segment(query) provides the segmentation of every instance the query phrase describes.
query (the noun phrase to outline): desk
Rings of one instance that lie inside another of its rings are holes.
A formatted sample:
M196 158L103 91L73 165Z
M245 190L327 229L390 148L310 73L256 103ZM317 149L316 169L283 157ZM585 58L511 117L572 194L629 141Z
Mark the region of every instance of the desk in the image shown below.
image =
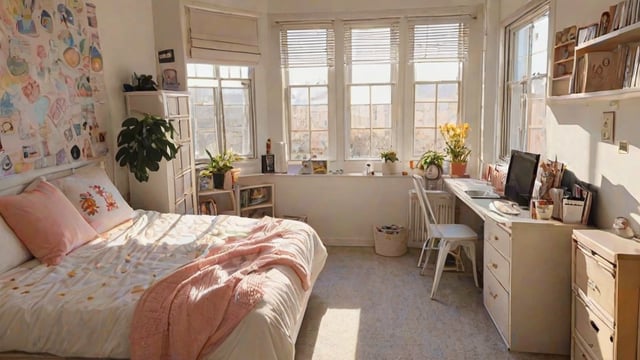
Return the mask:
M571 313L571 235L574 228L585 228L579 224L566 224L553 220L546 221L531 219L527 210L517 216L501 215L489 209L489 204L496 199L473 199L464 192L469 186L482 185L478 180L466 179L445 179L445 189L455 195L457 201L464 203L484 221L483 268L483 299L485 307L508 348L513 351L556 354L570 354Z

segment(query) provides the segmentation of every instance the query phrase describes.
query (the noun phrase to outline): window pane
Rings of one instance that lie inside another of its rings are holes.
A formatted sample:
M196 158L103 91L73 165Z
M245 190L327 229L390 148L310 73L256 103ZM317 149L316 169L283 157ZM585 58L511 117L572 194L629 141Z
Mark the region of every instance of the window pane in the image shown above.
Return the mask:
M546 109L545 98L541 99L529 99L531 109L529 123L529 127L541 127L545 125L546 113Z
M357 64L351 66L351 82L355 84L385 83L391 82L391 71L392 65L388 64Z
M548 22L548 16L546 15L534 21L533 26L532 33L533 31L532 40L532 52L536 53L539 52L547 52L548 36L549 27Z
M391 139L392 137L392 133L391 129L377 129L372 131L372 147L370 157L377 157L380 152L392 147Z
M544 53L539 53L532 55L531 60L531 67L530 76L536 75L547 74L547 52L542 52Z
M205 149L209 149L213 153L219 152L218 151L217 131L213 130L197 130L195 138L195 145L194 149L195 157L199 159L207 158L208 156L205 151Z
M436 128L424 128L420 129L415 129L414 134L413 156L420 156L425 152L429 150L434 150L438 149L435 142L436 134Z
M291 160L300 160L308 158L310 155L310 137L309 132L297 132L293 131L295 132L291 132Z
M215 129L216 125L215 118L215 107L212 105L192 105L192 109L194 121L195 127L196 125L196 130L205 129Z
M309 110L308 106L291 106L291 131L301 131L309 129L309 117L308 110Z
M190 88L191 103L196 104L205 104L214 105L214 90L211 88L201 88L195 87L197 88Z
M311 133L311 153L319 158L326 158L328 154L328 146L329 142L328 135L328 131L315 131Z
M309 104L309 93L308 88L304 87L306 88L291 88L291 104L294 105L305 105Z
M391 104L391 85L386 85L382 86L371 86L371 104Z
M415 87L415 101L435 101L436 95L436 84L417 84Z
M438 89L438 97L439 101L458 101L458 83L445 83L443 84L439 84Z
M242 89L230 88L222 88L222 94L224 109L224 126L225 132L226 148L234 151L242 155L246 155L251 153L251 109L249 103L249 90L246 88Z
M187 67L187 76L189 77L210 78L214 78L214 65L206 64L189 64Z
M305 68L288 68L288 79L290 85L320 85L328 83L328 67L307 67Z
M511 149L522 149L520 141L521 125L521 120L524 116L522 107L523 103L522 95L522 86L519 84L512 84L508 95L510 108L509 111L509 143Z
M436 123L435 118L435 103L429 102L425 103L415 103L415 117L414 119L415 123L415 127L435 127Z
M310 104L317 105L327 105L328 103L328 88L326 87L314 87L310 88Z
M516 31L514 38L514 52L512 60L513 70L513 80L521 80L527 75L528 61L530 50L529 38L530 30L530 25L528 25Z
M370 136L370 132L368 129L364 130L358 129L351 129L350 134L350 157L353 158L360 159L364 158L365 159L370 157L370 147L371 141Z
M326 105L314 105L316 106L310 106L311 130L324 130L328 129L328 109Z
M435 63L414 63L414 76L416 81L443 81L460 80L460 70L461 64L458 62L437 62Z
M438 103L438 107L437 120L438 126L447 123L457 123L458 117L458 102L442 102Z
M197 79L191 78L187 80L187 86L190 87L209 87L209 88L213 87L217 87L217 81L214 79Z
M541 154L545 154L545 133L544 129L530 129L529 132L528 139L527 148L529 152Z
M351 89L351 103L352 105L361 104L370 104L370 92L369 94L370 89L369 86L352 86Z
M530 92L538 97L542 97L546 96L546 90L545 92L547 78L545 77L541 77L543 78L537 78L532 80L531 83Z
M372 128L391 128L391 115L390 113L391 109L391 105L372 105Z
M370 105L352 105L351 108L351 128L370 128Z

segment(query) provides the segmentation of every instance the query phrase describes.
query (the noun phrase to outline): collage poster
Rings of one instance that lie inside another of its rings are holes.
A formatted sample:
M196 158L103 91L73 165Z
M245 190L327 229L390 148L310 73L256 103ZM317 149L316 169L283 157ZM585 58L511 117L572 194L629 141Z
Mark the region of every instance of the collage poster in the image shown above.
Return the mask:
M40 168L61 165L102 156L107 153L106 124L98 108L105 103L103 63L95 5L77 0L2 0L0 7L0 178Z

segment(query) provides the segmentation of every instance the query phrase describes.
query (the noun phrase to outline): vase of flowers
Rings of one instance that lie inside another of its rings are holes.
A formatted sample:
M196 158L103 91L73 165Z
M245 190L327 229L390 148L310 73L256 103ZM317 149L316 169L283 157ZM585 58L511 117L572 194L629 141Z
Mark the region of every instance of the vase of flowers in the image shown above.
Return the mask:
M450 162L450 176L462 176L465 174L467 161L471 151L465 144L465 141L468 135L469 125L468 123L459 124L447 123L440 126L440 131L445 141L445 152Z
M397 154L394 150L389 150L387 151L382 151L380 154L381 159L383 160L382 169L382 175L391 175L396 174L400 172L397 166L399 164Z

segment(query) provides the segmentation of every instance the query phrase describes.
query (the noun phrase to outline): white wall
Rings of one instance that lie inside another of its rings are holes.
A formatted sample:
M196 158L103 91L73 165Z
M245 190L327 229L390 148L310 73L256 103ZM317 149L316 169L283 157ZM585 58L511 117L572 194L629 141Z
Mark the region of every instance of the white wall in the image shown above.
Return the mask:
M105 82L107 93L108 114L110 149L109 159L114 159L117 150L116 145L117 134L120 130L120 124L125 118L124 98L122 88L122 83L131 83L131 77L134 72L141 74L155 74L155 51L151 4L151 0L93 0L97 8L97 14L100 39L103 51ZM122 193L126 195L128 191L128 172L125 168L121 168L113 161L108 166L107 170L115 176L114 181Z
M607 101L593 100L549 105L547 113L547 153L550 158L557 156L558 160L567 163L568 169L580 179L599 187L594 213L595 225L600 228L611 228L615 216L624 216L630 219L635 232L640 233L640 165L640 127L637 122L637 115L640 110L640 101L632 99L611 104ZM579 1L553 0L552 5L553 33L571 25L584 26L598 21L602 12L608 9L608 5L614 1L589 0ZM615 132L615 144L600 142L600 130L603 111L616 111ZM503 0L501 4L501 17L503 21L513 15L513 11L528 3L524 1ZM619 140L629 141L629 154L618 154L617 146Z

